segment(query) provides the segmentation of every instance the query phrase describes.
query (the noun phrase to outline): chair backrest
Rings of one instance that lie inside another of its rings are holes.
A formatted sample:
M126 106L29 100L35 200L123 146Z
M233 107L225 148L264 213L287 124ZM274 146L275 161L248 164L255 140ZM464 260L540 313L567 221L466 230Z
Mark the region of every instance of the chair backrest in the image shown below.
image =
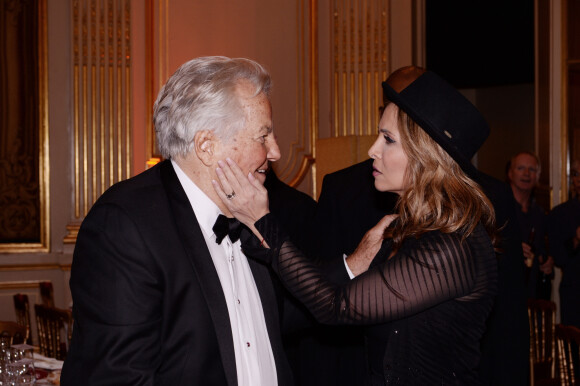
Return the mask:
M19 324L26 327L26 343L32 345L32 338L30 333L31 329L29 302L27 294L16 294L13 296L15 312L18 325Z
M66 356L72 335L72 328L73 324L71 311L35 304L35 309L40 350L42 354L48 357L64 360Z
M323 178L325 175L352 165L365 160L369 158L368 153L369 149L376 139L378 135L349 135L336 137L320 139L316 139L316 182L317 194L320 194Z
M48 307L55 307L54 298L54 292L52 283L49 281L44 281L39 283L40 294L42 300L42 304Z
M527 304L530 330L530 367L532 383L540 379L553 379L555 375L555 326L555 318L556 304L551 301L536 299L529 299Z
M575 385L575 370L574 366L578 364L574 360L580 356L580 328L558 324L555 328L555 336L557 345L558 357L558 377L562 386L568 386Z
M25 343L27 336L27 331L26 327L15 322L11 321L0 321L0 336L8 338L9 343L10 345L20 343Z

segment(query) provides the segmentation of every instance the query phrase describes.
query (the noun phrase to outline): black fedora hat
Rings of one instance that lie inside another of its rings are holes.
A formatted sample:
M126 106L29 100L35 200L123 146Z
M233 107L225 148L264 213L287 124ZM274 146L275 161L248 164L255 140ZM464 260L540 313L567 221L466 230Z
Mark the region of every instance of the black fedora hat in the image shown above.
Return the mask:
M477 176L477 170L470 161L489 135L489 126L477 108L452 86L433 72L425 71L406 87L399 92L395 91L386 81L382 83L384 93L388 100L394 103L401 109L414 121L454 159L468 175L472 177Z

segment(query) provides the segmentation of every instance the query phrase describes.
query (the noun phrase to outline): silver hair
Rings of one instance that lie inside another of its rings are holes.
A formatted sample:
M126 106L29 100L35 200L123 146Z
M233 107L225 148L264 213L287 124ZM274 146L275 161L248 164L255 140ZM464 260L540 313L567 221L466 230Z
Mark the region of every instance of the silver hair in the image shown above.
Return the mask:
M270 74L259 64L246 58L231 58L219 56L197 58L183 64L169 79L160 91L154 106L153 120L159 149L163 157L170 158L177 156L186 156L194 146L193 138L198 131L206 129L212 130L220 139L225 140L233 137L244 126L245 118L236 90L237 85L244 80L254 87L254 96L264 93L269 99L271 86Z

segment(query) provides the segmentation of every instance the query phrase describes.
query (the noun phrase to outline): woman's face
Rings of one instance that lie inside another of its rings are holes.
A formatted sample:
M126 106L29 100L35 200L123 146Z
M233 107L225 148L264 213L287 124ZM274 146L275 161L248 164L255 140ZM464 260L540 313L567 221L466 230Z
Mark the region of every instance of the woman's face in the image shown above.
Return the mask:
M406 188L405 174L408 162L408 158L403 149L399 132L398 117L398 108L395 104L391 103L386 107L379 124L379 133L378 137L368 152L370 158L374 159L373 166L373 173L376 189L380 191L387 191L401 194Z

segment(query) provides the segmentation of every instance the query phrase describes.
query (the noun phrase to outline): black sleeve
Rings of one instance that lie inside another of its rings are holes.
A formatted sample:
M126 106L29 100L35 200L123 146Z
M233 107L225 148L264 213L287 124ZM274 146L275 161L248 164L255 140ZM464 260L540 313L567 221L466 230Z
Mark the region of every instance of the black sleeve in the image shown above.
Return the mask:
M576 227L580 225L580 220L576 219L572 219L568 208L564 205L560 205L553 209L548 218L548 236L550 244L550 254L553 256L555 264L560 268L565 269L572 259L580 254L580 248L574 248L573 244L573 240L575 236Z
M161 318L163 295L157 279L160 275L144 240L132 219L118 206L96 204L82 224L75 249L71 272L70 286L74 302L73 312L74 320L73 337L63 372L63 384L92 384L98 380L104 383L122 379L133 385L152 385L155 381L155 372L161 361Z

